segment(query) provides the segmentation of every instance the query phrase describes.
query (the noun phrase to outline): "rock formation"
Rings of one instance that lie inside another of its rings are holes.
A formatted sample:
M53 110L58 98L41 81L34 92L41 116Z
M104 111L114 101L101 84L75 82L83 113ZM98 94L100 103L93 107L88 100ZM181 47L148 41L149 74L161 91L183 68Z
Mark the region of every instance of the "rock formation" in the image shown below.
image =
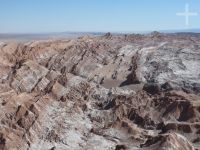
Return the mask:
M156 150L200 150L200 49L200 34L165 34L155 32L144 35L135 34L125 35L113 35L109 33L104 36L90 37L88 36L75 39L34 41L21 43L1 43L0 50L0 150L7 150L83 150Z

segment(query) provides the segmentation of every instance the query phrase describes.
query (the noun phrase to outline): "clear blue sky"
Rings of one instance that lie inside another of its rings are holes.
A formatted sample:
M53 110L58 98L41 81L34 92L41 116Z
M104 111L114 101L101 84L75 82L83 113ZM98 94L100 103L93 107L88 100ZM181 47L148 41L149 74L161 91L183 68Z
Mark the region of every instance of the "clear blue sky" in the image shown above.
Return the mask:
M193 28L200 28L200 0L127 0L0 0L0 33L24 33L53 32L76 31L101 31L105 32L109 31L114 32L143 31L176 29ZM198 16L189 18L189 26L185 26L185 17L176 17L176 13L185 11L185 3L189 3L189 12L197 12Z

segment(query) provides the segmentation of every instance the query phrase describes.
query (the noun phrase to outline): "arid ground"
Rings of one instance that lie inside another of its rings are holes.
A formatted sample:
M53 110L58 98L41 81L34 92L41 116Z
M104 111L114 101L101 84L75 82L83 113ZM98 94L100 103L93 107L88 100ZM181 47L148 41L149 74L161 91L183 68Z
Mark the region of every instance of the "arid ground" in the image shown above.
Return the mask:
M108 33L102 36L83 36L78 38L57 40L42 40L22 42L0 42L0 150L37 150L200 150L200 34L184 33L165 34L157 32L148 34L113 34Z

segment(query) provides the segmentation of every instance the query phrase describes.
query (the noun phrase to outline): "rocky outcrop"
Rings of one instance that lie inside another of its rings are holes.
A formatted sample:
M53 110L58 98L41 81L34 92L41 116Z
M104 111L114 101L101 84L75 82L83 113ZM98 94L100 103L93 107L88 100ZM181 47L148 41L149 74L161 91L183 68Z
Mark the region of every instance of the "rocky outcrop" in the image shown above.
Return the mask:
M0 45L0 149L4 150L17 149L23 150L28 149L32 150L41 149L47 150L76 149L107 149L120 150L125 149L136 150L175 150L179 149L184 150L188 150L199 149L200 145L200 94L200 64L200 46L198 42L200 38L199 34L165 34L155 32L145 35L134 34L128 35L113 35L108 32L105 36L93 37L86 36L81 38L68 40L52 40L21 43L4 43Z

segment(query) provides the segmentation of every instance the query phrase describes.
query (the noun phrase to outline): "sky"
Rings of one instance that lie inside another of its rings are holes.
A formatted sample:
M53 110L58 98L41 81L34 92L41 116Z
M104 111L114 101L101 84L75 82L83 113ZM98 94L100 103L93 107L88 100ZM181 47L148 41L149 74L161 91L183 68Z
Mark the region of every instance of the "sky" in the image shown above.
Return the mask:
M74 32L132 32L164 30L200 28L200 0L127 0L0 0L0 33L34 33L57 32L65 32L69 31ZM188 3L190 12L194 13L198 13L198 15L189 17L189 24L185 26L185 16L178 16L175 14L185 12L185 4Z

